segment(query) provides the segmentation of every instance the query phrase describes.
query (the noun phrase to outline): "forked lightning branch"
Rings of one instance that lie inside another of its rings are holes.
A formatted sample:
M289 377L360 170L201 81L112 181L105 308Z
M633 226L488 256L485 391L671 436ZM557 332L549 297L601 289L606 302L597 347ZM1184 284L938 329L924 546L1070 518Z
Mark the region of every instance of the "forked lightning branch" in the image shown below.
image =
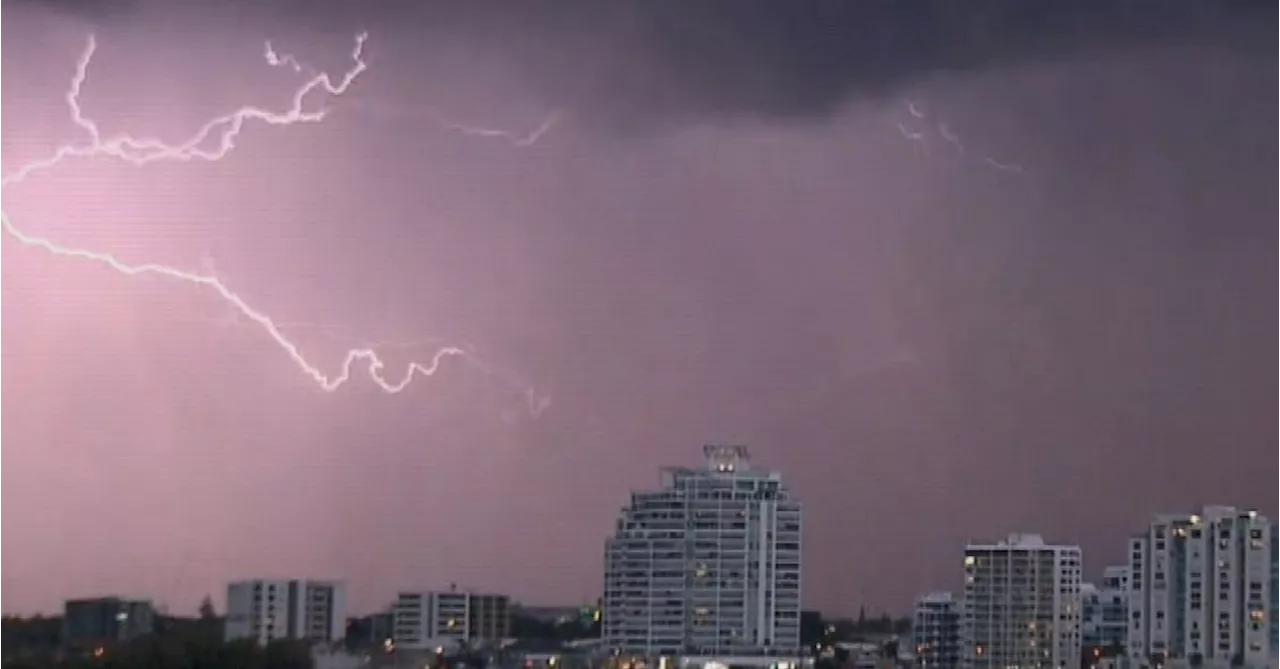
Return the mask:
M158 162L220 161L230 155L243 128L251 122L280 126L321 122L326 116L327 108L309 103L312 99L342 96L368 67L363 57L367 34L358 34L351 53L352 65L336 82L327 72L315 72L294 93L290 107L279 112L248 105L206 122L185 140L175 143L127 134L107 134L81 109L81 91L89 82L90 67L97 45L92 35L78 62L65 98L72 122L83 134L82 142L62 145L46 157L25 164L0 178L0 187L9 188L54 169L67 161L88 158L108 158L139 167ZM25 231L6 210L0 214L0 222L8 237L26 246L58 256L90 262L128 276L152 275L190 284L215 293L245 319L258 326L295 365L324 391L336 391L361 369L385 393L400 393L417 378L435 375L446 358L461 357L486 367L460 346L439 347L428 359L410 362L394 374L388 374L387 365L373 346L347 350L336 373L325 373L321 365L307 358L299 347L266 312L256 309L215 275L190 272L177 267L149 262L134 264L107 253L69 245ZM264 58L272 67L285 67L299 73L311 71L291 55L279 53L268 42ZM531 392L528 396L531 413L536 414L546 406L546 400L535 400Z

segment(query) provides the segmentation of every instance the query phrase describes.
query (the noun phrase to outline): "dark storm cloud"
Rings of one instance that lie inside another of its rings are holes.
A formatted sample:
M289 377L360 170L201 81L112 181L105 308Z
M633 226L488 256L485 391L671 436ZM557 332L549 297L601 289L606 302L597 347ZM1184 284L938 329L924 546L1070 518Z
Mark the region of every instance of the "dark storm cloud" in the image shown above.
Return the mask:
M849 100L879 97L941 71L973 70L1051 57L1075 50L1100 49L1212 35L1251 13L1264 13L1256 6L1211 9L1202 3L1166 2L1156 6L1117 2L1028 2L1024 0L985 0L969 2L895 0L791 2L753 1L598 3L546 18L546 33L561 39L533 46L526 61L542 67L534 73L556 97L587 100L624 119L636 114L755 114L790 117L826 116ZM578 53L558 51L565 41L589 44ZM603 54L602 60L590 61L591 54Z
M1276 20L1275 2L1061 0L818 0L798 2L771 0L661 0L449 3L426 0L394 0L383 2L317 2L305 0L258 0L161 3L152 4L183 15L252 13L259 20L280 20L295 25L346 30L361 26L421 39L428 51L432 40L447 36L482 44L506 55L527 81L549 99L588 117L626 123L690 115L757 115L801 118L827 115L847 101L882 96L941 72L969 71L1093 51L1205 39L1271 47L1270 27ZM14 0L18 6L43 6L102 19L138 10L139 0Z
M777 116L824 116L851 99L883 96L935 73L982 69L1055 58L1086 50L1111 50L1191 41L1239 45L1258 35L1260 46L1279 24L1280 8L1266 1L1142 0L829 0L561 0L532 3L485 1L390 0L366 3L305 0L201 0L182 3L154 0L147 7L220 13L245 12L309 26L349 29L362 25L420 36L425 48L442 35L465 38L503 52L544 95L585 114L626 122L671 115L738 114ZM33 6L103 20L139 9L138 0L6 0L11 6Z

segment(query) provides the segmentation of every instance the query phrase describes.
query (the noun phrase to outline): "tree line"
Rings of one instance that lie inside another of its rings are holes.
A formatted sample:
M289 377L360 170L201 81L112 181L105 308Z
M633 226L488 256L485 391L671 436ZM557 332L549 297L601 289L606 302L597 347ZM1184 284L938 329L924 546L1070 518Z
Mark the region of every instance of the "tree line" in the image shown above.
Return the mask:
M61 642L62 618L57 616L24 618L6 615L0 622L0 650L3 654L0 665L4 669L311 669L313 665L310 650L304 642L280 641L261 646L250 640L224 642L221 618L206 614L198 618L157 616L155 630L149 634L107 647L70 652Z
M29 654L6 657L3 662L4 669L312 669L313 663L309 648L303 643L285 641L259 646L250 639L225 643L167 638L152 634L104 650L100 655L94 654L68 656L57 653Z

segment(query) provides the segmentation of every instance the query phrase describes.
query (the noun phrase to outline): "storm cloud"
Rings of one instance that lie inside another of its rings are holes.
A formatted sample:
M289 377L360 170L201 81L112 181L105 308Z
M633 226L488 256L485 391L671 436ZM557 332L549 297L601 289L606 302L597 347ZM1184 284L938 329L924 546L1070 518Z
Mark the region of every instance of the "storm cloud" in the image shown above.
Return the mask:
M801 2L766 0L657 0L520 2L413 0L357 2L294 0L5 0L18 7L39 7L107 24L145 15L158 30L163 16L219 20L243 26L271 26L348 32L361 27L417 40L428 54L431 41L444 38L503 55L515 74L548 99L590 121L635 130L692 117L759 116L803 119L830 115L848 102L889 96L931 77L1051 60L1081 53L1095 54L1160 46L1217 45L1261 53L1272 48L1277 5L1261 0L1210 2L1199 0L973 0L817 0Z

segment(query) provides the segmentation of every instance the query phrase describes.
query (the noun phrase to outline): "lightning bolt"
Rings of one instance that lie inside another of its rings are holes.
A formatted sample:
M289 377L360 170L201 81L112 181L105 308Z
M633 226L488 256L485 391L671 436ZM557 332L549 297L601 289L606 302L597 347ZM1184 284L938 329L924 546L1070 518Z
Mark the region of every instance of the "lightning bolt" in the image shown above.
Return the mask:
M961 156L969 156L965 145L960 137L945 120L938 119L933 125L938 137L955 148L957 153ZM925 131L915 129L897 120L895 125L904 138L927 148L928 136ZM1000 171L1019 175L1023 174L1023 168L1015 163L1000 161L988 156L980 156L981 162L990 167ZM904 102L908 114L916 121L927 121L930 115L918 104L907 98Z
M525 148L532 147L540 141L563 120L561 111L552 111L547 114L539 125L525 132L460 123L451 119L441 111L428 107L419 107L405 108L400 106L360 101L348 101L343 104L344 109L351 109L388 119L408 119L420 121L424 120L451 132L466 136L502 141L516 148Z
M48 239L27 234L15 227L6 213L0 219L3 230L24 245L39 248L55 255L89 261L105 266L127 276L153 275L203 286L213 290L243 316L263 329L280 348L285 351L296 365L326 391L334 391L350 379L353 366L360 362L365 362L371 377L385 393L399 393L411 383L415 375L432 376L439 368L442 360L451 356L463 356L467 353L459 347L442 347L425 363L411 362L399 380L388 381L382 375L384 364L373 348L360 348L347 351L339 374L330 377L303 356L297 344L288 339L277 324L266 314L253 308L216 277L192 273L168 266L154 263L130 264L121 261L111 254L61 246Z
M920 131L911 129L906 125L900 122L896 122L895 124L899 132L904 138L916 144L918 150L924 153L928 154L928 144L927 139L924 133Z
M79 145L63 145L47 158L29 163L14 173L0 179L0 187L16 184L39 172L50 169L71 158L110 157L139 166L163 160L188 162L193 160L216 161L226 156L235 146L235 140L249 120L280 126L320 122L328 115L328 109L304 111L306 100L317 89L333 97L341 96L368 67L362 56L368 33L357 35L351 56L355 65L335 84L328 73L319 72L306 81L294 94L291 106L285 112L274 112L251 106L246 106L207 122L185 141L172 145L155 138L138 138L125 134L104 138L95 122L84 116L80 102L81 91L88 77L88 69L97 48L96 38L90 36L86 48L77 62L76 72L65 98L70 109L73 122L88 134L90 142ZM297 61L291 57L281 58L268 47L266 60L271 66L281 67ZM214 135L218 138L214 148L205 148Z
M268 40L265 45L265 51L264 55L268 64L274 67L290 67L294 72L301 73L304 69L304 65L300 62L292 55L286 53L282 54L276 51L272 43Z
M358 34L351 55L353 66L336 82L325 72L314 73L294 93L290 107L283 111L271 111L249 105L208 121L186 140L176 144L124 134L105 137L96 123L84 114L79 100L98 44L91 34L81 55L65 98L73 123L87 135L86 143L60 145L49 157L25 164L13 173L0 179L0 187L11 187L73 158L113 158L138 166L160 161L220 161L236 146L235 141L249 120L277 126L320 122L329 113L325 107L308 109L306 103L315 93L334 98L342 95L367 68L363 55L368 33ZM52 240L23 231L12 220L7 212L0 211L0 226L16 242L61 257L87 261L127 276L154 276L200 286L213 292L234 309L236 315L261 328L302 372L328 393L336 390L351 379L355 370L363 368L381 391L391 394L403 392L417 376L429 377L437 373L446 358L461 357L489 372L489 367L458 346L440 346L428 360L410 362L396 378L384 376L385 364L372 345L347 350L338 373L328 374L304 356L299 346L285 335L283 327L264 312L253 307L213 273L195 273L157 263L130 264L108 253L61 245ZM265 60L272 67L287 67L299 72L310 70L291 55L277 53L269 42L265 50ZM524 392L530 413L536 417L549 406L549 399L528 390Z
M532 146L557 125L562 115L559 111L551 111L539 125L527 133L518 134L509 130L464 124L450 120L436 110L415 108L411 111L393 110L381 105L372 105L366 102L358 102L351 105L359 108L374 109L386 114L419 118L424 116L432 122L446 129L463 135L491 139L501 139L518 148L524 148ZM266 43L265 57L269 65L276 67L287 67L297 72L311 72L313 76L319 75L291 54L276 51L271 41Z
M959 137L953 132L945 121L939 121L937 124L937 131L943 140L953 145L961 155L965 154L965 148Z
M506 130L496 129L466 125L448 121L441 117L433 115L436 122L448 129L452 130L464 135L488 138L497 138L505 140L515 146L521 148L532 146L536 143L560 121L560 112L551 112L541 124L525 135L518 135Z

